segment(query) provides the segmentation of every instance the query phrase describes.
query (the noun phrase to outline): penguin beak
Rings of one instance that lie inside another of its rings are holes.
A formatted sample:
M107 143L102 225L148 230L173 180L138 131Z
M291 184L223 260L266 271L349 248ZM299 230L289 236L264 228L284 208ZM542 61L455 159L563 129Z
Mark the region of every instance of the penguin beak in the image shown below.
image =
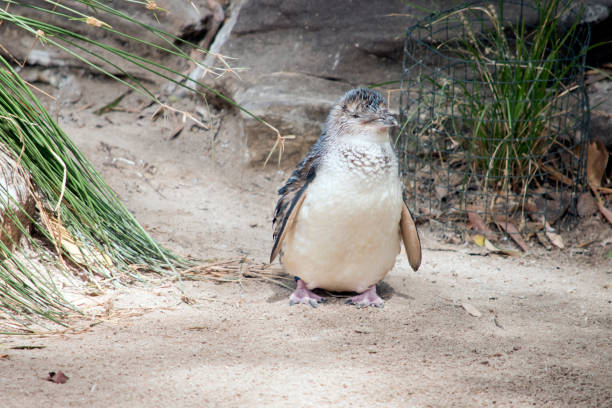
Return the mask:
M397 121L393 115L389 113L385 113L387 114L382 118L383 124L387 127L391 127L398 126L398 122Z

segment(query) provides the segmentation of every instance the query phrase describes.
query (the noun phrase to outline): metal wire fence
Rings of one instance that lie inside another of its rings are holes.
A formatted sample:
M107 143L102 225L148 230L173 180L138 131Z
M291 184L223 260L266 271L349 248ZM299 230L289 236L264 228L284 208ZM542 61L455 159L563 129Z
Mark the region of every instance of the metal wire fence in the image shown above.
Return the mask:
M529 233L548 228L573 225L577 195L584 188L586 152L588 137L589 106L584 84L585 58L589 40L589 26L580 23L580 11L560 1L554 0L535 6L520 2L475 2L428 16L408 30L405 42L400 110L401 127L398 142L409 186L408 193L409 204L418 215L442 222L444 226L455 230L470 227L482 233L495 234L493 230Z

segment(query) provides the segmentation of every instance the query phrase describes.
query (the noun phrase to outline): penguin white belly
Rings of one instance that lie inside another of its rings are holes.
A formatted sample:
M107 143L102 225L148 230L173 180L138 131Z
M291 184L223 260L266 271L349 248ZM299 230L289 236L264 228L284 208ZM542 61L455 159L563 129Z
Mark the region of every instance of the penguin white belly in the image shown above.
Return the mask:
M288 232L283 250L282 262L288 272L302 279L309 289L320 288L336 291L350 291L363 292L370 286L382 280L393 267L400 248L400 235L399 228L402 205L401 183L398 176L390 171L385 171L373 177L347 173L339 177L337 173L330 177L326 174L318 175L308 187L307 194L292 231Z

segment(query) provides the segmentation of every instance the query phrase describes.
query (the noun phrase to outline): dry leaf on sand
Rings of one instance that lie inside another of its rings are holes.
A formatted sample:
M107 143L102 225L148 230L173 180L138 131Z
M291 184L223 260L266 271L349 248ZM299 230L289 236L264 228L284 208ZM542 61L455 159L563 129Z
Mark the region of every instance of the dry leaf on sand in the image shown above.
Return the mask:
M542 217L541 221L546 235L552 244L561 249L565 248L564 247L564 243L562 238L561 235L557 234L555 231L546 220Z
M485 238L484 241L484 247L488 250L493 253L511 256L520 256L520 252L518 251L506 249L502 249L497 247L489 240Z
M462 303L462 307L464 308L466 312L472 316L477 317L481 317L482 315L482 313L472 305L468 303Z
M605 172L608 160L609 154L605 146L601 140L598 139L593 141L589 144L587 162L587 177L589 185L596 195L598 194L598 190L601 186L601 181Z
M493 240L497 240L497 234L490 229L485 223L483 219L479 214L477 208L470 206L467 210L469 225L472 229L484 235L488 238Z
M477 245L481 247L483 247L485 244L485 239L484 235L477 234L477 235L472 236L473 242Z
M549 239L552 244L561 249L565 248L564 247L564 243L562 238L559 234L552 232L547 228L546 231L546 235Z

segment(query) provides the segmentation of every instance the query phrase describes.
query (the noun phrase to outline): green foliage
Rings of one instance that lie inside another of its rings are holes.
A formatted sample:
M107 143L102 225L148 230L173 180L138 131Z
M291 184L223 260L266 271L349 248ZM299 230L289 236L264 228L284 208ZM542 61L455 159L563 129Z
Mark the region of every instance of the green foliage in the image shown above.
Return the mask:
M17 243L0 243L0 323L12 320L20 327L44 323L45 319L61 324L66 315L77 310L61 294L47 267L65 270L67 279L72 279L64 265L65 260L83 271L83 276L92 278L95 273L117 282L128 276L132 279L141 279L137 271L142 269L162 273L173 272L175 268L185 266L187 262L161 247L145 232L79 150L46 111L31 90L5 58L0 57L0 142L30 178L33 186L30 192L37 202L38 213L27 222L20 221L15 213L7 210L2 217L11 217L29 243L28 248L18 248ZM192 59L179 45L207 52L174 36L140 22L97 0L74 0L70 2L45 1L46 8L19 1L2 1L6 4L0 11L0 23L11 24L33 39L67 52L91 68L112 78L169 109L147 86L130 74L128 66L147 71L163 79L192 90L203 87L244 111L228 98L163 64L92 39L67 28L46 22L49 15L79 24L89 24L112 35L141 44L143 49L154 50L170 58L190 60L195 65L202 64ZM104 16L114 16L141 27L158 37L163 46L125 35L104 23ZM80 3L97 16L94 20L69 6ZM220 54L217 59L225 66L217 73L213 68L203 67L218 75L232 71ZM39 18L25 17L18 12L25 7L36 12ZM113 63L106 57L109 53L119 57L123 63ZM140 2L145 9L148 2ZM150 12L164 12L159 8ZM27 251L34 250L35 257Z
M493 6L472 6L460 9L441 18L460 18L466 35L463 39L447 41L437 48L443 52L453 55L467 65L469 79L456 81L453 87L439 83L433 84L452 100L457 115L453 117L453 128L470 135L459 142L469 155L477 173L485 175L486 184L502 191L523 191L542 165L542 159L553 146L559 143L554 123L562 112L563 99L576 85L568 82L581 60L580 49L576 50L579 16L573 16L571 25L561 27L563 19L570 11L567 5L560 0L535 1L539 18L534 29L529 29L523 20L516 26L505 24ZM483 19L487 27L479 36L475 35L466 16L471 16L472 20Z

